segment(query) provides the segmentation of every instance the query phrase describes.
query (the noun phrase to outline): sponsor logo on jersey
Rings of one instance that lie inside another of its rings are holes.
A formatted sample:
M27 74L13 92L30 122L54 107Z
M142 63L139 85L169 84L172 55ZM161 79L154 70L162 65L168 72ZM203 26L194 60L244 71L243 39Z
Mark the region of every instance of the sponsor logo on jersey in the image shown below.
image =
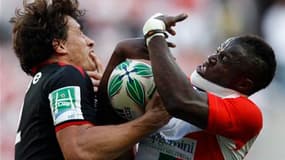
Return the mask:
M80 87L76 86L67 86L69 87L64 87L56 90L50 93L49 95L50 105L54 121L55 126L56 125L65 121L83 119L83 117L81 109Z
M178 159L193 160L196 147L197 141L192 139L187 138L183 138L179 140L167 140L163 138L160 134L154 134L145 139L141 142L140 141L139 152L143 152L141 153L145 152L141 150L148 149L155 150L159 152L154 155L158 157L153 159L168 159L170 160L173 159Z

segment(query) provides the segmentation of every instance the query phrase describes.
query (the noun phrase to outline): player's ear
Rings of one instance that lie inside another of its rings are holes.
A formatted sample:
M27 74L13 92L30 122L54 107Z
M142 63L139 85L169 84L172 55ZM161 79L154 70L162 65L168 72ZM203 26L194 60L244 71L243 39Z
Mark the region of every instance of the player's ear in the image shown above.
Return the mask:
M52 45L54 50L57 54L66 54L67 52L65 44L64 46L64 41L63 40L55 39L52 41Z

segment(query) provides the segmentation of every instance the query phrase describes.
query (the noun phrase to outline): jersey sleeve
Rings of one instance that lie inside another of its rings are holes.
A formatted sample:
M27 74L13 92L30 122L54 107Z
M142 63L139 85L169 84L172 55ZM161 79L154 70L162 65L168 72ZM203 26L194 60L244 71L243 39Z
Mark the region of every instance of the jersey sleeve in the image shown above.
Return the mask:
M229 98L221 98L211 94L208 94L209 111L208 124L207 131L219 135L229 138L233 139L237 139L246 141L257 135L260 131L262 127L262 116L260 111L257 106L245 97Z
M77 69L71 66L65 66L60 68L54 76L50 78L50 80L48 85L50 89L48 96L51 112L53 119L54 124L56 127L56 131L57 131L71 125L78 125L88 123L90 123L89 119L87 119L83 112L88 111L87 115L92 114L92 108L94 108L94 102L91 96L90 100L90 87L88 87L88 83L86 81L86 74L81 72ZM91 89L92 91L92 86ZM95 115L95 110L94 113Z

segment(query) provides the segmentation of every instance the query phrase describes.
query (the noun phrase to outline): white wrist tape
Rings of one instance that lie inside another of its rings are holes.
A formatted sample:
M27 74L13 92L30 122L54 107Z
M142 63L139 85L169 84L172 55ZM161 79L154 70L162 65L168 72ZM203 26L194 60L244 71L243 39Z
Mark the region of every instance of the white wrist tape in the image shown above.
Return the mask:
M166 27L164 22L161 20L155 18L164 14L158 13L156 13L156 14L149 18L145 23L143 27L143 34L146 35L149 31L156 30L160 30L165 31Z
M161 36L165 38L165 34L163 33L156 33L146 38L146 46L148 46L151 39L157 36Z

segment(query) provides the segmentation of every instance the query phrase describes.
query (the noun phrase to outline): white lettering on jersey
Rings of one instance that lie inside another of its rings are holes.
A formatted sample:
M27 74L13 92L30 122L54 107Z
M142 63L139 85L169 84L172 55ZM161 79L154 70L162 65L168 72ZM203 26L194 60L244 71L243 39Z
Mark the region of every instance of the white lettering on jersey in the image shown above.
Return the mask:
M80 87L78 86L68 86L66 87L60 88L50 93L49 96L50 105L54 122L54 125L70 120L74 120L83 119L83 115L81 109L81 104Z
M185 138L183 138L179 140L167 140L163 138L160 134L154 134L144 139L139 143L138 152L136 155L136 160L145 160L170 159L175 159L177 158L185 160L193 160L197 143L197 141L193 139Z
M43 73L39 72L34 76L32 83L35 84L37 83L42 76L42 74Z

